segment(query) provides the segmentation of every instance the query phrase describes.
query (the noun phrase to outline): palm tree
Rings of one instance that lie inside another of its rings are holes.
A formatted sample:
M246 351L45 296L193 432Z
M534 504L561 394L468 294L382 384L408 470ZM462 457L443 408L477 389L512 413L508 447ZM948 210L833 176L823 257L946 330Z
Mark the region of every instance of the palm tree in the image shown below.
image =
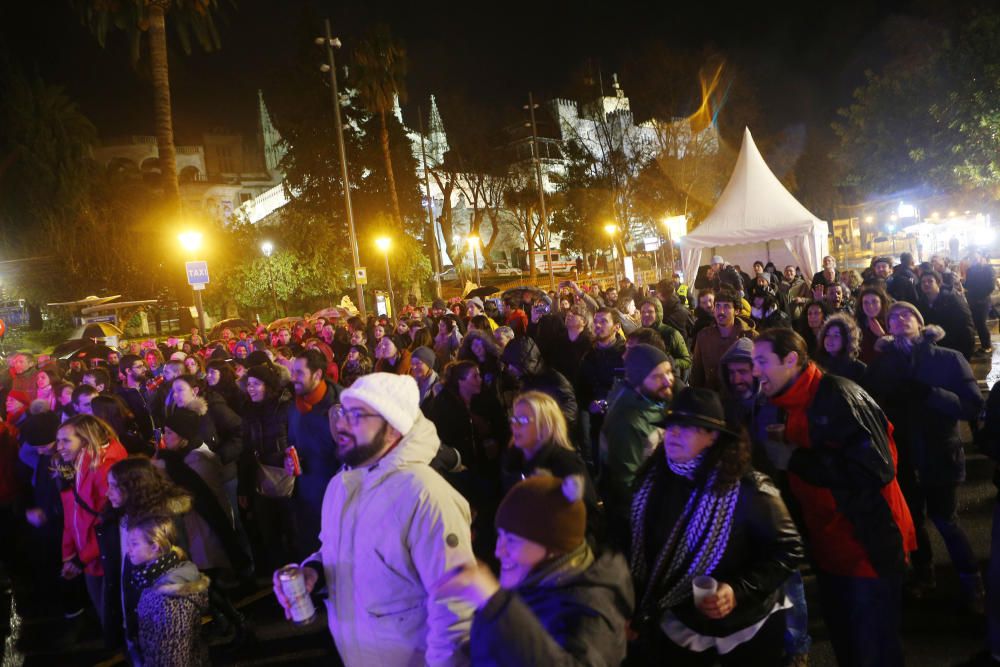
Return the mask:
M155 129L162 183L168 203L179 209L180 202L173 131L166 37L166 18L168 12L184 52L190 54L192 37L209 53L221 47L214 17L219 13L219 0L71 0L85 25L93 32L101 46L105 46L108 33L117 28L125 32L130 44L130 52L133 65L139 62L143 34L148 33L150 69L154 92Z
M399 42L394 42L387 26L380 25L375 27L368 38L360 43L354 54L353 82L358 91L363 105L371 113L378 116L380 121L381 143L394 217L398 226L403 226L390 151L387 115L392 112L397 98L401 104L406 102L405 79L407 64L405 48Z

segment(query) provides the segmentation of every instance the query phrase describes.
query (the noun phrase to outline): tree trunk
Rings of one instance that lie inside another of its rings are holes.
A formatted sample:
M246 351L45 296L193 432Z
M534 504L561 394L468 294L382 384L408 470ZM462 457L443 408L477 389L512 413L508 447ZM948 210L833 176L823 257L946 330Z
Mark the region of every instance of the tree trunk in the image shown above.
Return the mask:
M165 28L165 12L169 2L161 0L149 3L149 28L151 71L154 90L154 107L156 135L162 184L166 201L179 212L180 200L176 164L176 155L172 125L172 115Z
M389 187L394 217L399 228L402 229L402 221L391 158L389 140L389 136L386 119L386 114L384 110L380 111L381 132L381 140L383 156L385 161L388 187Z

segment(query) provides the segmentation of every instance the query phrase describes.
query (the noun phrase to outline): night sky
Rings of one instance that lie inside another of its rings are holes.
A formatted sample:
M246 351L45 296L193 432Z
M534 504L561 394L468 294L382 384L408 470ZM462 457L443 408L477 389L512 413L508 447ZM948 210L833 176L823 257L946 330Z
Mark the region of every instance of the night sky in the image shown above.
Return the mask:
M614 71L635 71L635 55L660 44L676 50L720 52L739 69L742 84L755 95L764 134L794 125L825 131L866 70L885 60L894 42L907 39L915 25L948 25L967 3L921 0L772 3L738 2L636 2L632 0L560 2L403 2L323 2L319 0L240 0L221 23L223 47L219 53L184 55L175 40L170 61L177 143L195 142L202 131L214 128L253 132L255 91L274 79L300 48L304 17L317 17L316 36L322 29L321 17L329 16L346 46L375 21L387 22L407 46L410 61L408 121L415 123L415 107L431 93L438 94L447 126L450 100L458 99L493 122L515 122L529 89L540 99L569 94L587 66L600 71L607 90ZM63 85L105 136L152 133L152 105L148 82L130 66L124 37L116 34L104 50L80 23L67 1L2 3L0 10L0 50L24 67L38 72L49 82ZM637 88L623 74L622 83L640 120L652 113L659 91ZM691 103L698 97L691 81Z

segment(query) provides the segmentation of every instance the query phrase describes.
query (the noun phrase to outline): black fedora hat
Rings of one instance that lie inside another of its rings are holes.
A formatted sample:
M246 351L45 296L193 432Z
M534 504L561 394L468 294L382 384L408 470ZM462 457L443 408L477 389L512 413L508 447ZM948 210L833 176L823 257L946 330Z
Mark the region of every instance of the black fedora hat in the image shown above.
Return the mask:
M721 401L717 393L707 388L686 387L679 392L657 425L665 427L672 424L696 426L733 436L738 438L738 433L729 428Z

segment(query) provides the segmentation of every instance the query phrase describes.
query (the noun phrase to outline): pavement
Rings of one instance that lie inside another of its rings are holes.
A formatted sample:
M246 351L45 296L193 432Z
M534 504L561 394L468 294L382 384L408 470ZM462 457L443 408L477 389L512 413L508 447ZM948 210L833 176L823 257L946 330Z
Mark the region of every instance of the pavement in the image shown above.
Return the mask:
M903 611L903 633L906 664L912 667L945 667L962 665L985 650L985 620L960 611L958 578L939 535L931 528L936 564L937 588L921 601L905 600ZM235 650L227 650L217 640L211 647L213 664L241 666L290 665L340 665L328 631L324 612L320 608L317 620L308 626L296 626L286 621L270 591L270 580L258 580L255 592L240 597L237 604L254 628L254 638ZM0 667L97 665L106 666L127 664L121 655L109 653L102 648L95 619L88 620L79 640L70 646L61 647L54 639L62 626L61 619L24 620L17 611L9 592L0 596L0 625L5 636ZM963 428L967 459L967 481L959 488L959 513L976 555L985 569L989 557L992 517L997 491L992 482L994 463L973 448L968 428ZM814 641L809 663L816 667L832 667L836 665L827 633L818 610L818 597L814 578L807 574L805 578L808 602L818 613L811 614L810 630ZM1000 337L994 336L994 352L991 357L974 358L972 367L985 393L1000 376Z

